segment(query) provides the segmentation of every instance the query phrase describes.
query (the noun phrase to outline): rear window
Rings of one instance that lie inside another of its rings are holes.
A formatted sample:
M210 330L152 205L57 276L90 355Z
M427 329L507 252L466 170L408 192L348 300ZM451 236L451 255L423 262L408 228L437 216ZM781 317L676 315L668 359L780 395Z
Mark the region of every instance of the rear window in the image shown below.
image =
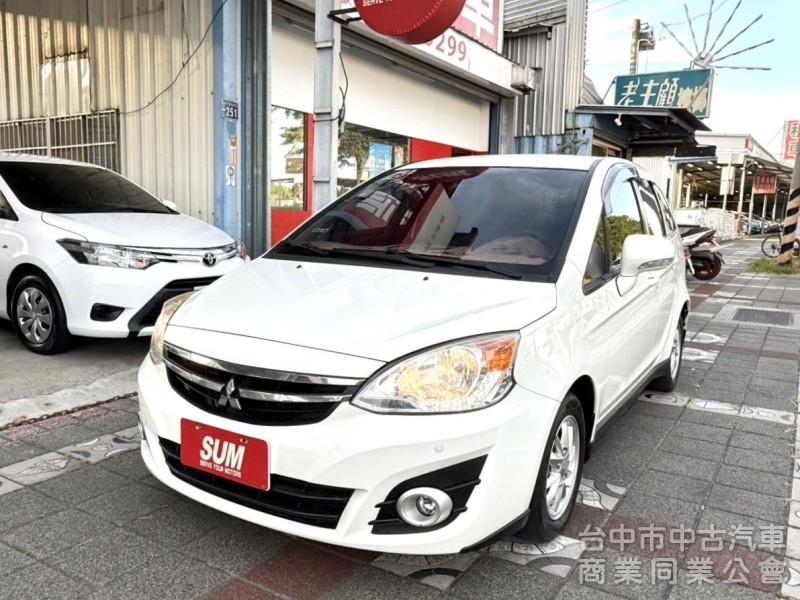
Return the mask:
M36 163L0 163L0 174L23 205L34 210L53 213L143 212L168 213L173 212L156 198L138 186L117 174L108 170L83 166Z
M375 253L398 254L420 258L442 257L458 268L457 262L492 264L522 276L551 277L572 235L571 226L576 209L582 204L582 187L587 175L586 171L557 169L484 167L474 168L403 169L388 173L353 191L309 222L286 242L278 246L273 253L301 253L304 245L328 252L331 260L337 259L337 250L360 250ZM439 267L446 261L435 261Z

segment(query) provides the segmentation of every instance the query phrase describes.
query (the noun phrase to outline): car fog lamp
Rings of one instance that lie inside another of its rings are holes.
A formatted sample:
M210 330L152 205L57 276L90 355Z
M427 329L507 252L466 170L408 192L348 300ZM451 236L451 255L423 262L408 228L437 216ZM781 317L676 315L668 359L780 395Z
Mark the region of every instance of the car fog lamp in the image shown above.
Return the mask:
M409 490L402 494L396 504L398 514L403 521L415 527L429 527L441 523L451 515L453 506L452 500L448 494L441 490L434 488L427 488L423 487Z

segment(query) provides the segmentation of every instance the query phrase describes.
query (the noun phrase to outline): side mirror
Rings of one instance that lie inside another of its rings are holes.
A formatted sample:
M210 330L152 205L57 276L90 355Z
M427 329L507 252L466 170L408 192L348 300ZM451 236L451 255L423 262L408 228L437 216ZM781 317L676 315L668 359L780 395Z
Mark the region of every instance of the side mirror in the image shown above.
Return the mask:
M623 243L620 268L620 274L617 280L617 285L620 295L625 295L635 287L637 276L641 273L649 271L655 271L664 269L671 265L676 258L676 250L672 243L665 239L649 235L636 234L628 236Z
M178 210L177 204L172 201L168 200L163 200L162 198L161 202L170 209L176 212L180 212Z

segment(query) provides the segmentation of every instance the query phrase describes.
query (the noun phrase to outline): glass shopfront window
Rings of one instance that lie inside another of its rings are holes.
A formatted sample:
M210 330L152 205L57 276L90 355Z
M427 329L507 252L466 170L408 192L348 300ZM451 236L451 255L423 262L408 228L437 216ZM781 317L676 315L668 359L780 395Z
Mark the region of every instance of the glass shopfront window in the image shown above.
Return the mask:
M271 110L271 204L272 210L293 211L306 211L306 165L310 148L306 147L306 137L307 117L304 113L280 107L273 106Z
M409 138L392 133L346 123L344 131L340 134L338 160L339 165L338 176L338 196L361 183L390 169L409 162Z

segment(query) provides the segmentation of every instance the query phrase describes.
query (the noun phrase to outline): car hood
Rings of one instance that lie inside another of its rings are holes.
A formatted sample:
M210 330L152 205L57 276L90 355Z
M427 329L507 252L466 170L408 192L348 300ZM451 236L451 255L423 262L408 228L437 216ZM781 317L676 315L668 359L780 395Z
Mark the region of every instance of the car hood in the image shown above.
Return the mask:
M170 326L214 331L308 347L377 360L388 361L439 343L474 335L519 329L553 310L556 304L556 287L551 284L400 269L274 259L258 259L230 273L184 305L172 318Z
M154 248L203 248L220 246L232 243L233 239L225 232L203 221L181 214L129 213L92 213L70 214L42 213L42 220L46 223L82 237L91 242Z

